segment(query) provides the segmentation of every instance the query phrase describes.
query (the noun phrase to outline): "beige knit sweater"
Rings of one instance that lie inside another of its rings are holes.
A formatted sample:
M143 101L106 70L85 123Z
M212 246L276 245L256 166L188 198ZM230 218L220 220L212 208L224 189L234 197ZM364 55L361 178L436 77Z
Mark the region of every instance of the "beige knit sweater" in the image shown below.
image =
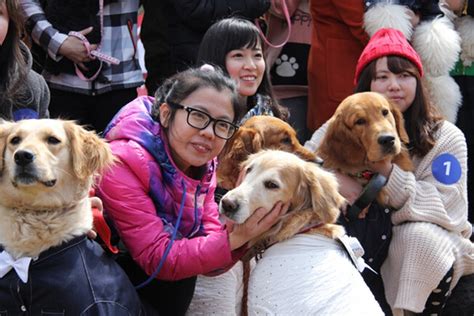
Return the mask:
M467 150L464 136L460 130L446 120L438 132L436 144L425 157L414 157L415 172L405 172L395 165L386 185L390 205L396 209L392 216L393 234L388 256L381 269L387 300L396 315L403 309L419 313L423 310L428 297L451 267L455 266L450 288L451 290L457 283L461 276L474 273L474 247L468 238L472 232L472 226L467 219ZM445 152L457 158L462 170L460 179L455 184L443 184L434 177L432 171L433 160ZM328 124L324 124L304 146L315 151L324 136Z

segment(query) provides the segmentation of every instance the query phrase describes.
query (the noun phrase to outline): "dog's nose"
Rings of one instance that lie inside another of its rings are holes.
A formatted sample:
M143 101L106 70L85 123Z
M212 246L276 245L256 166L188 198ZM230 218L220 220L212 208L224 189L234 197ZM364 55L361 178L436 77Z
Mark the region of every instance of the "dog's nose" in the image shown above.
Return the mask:
M14 159L16 164L20 166L25 166L29 164L33 161L35 157L34 154L29 151L25 150L20 150L22 151L17 151L14 155Z
M223 210L224 210L225 213L230 214L234 213L235 212L239 209L239 205L238 202L231 201L231 200L227 198L223 198L220 202Z
M384 147L385 148L390 148L394 146L395 141L395 137L390 135L383 135L385 136L380 136L378 139L378 143Z

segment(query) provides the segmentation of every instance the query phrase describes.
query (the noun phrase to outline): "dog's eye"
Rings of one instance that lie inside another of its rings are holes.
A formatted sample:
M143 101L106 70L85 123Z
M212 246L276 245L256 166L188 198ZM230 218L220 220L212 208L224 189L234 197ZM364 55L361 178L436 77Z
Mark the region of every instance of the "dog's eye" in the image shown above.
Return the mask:
M276 182L270 181L265 181L264 184L265 188L270 189L277 189L279 188L278 184L274 183Z
M56 145L56 144L60 143L60 140L57 138L53 136L49 136L47 139L48 144Z
M382 115L385 116L387 116L389 112L389 110L385 109L382 110Z
M19 144L21 140L22 139L18 136L13 137L10 141L10 144L15 145Z
M248 167L246 170L246 174L250 173L252 169L252 167Z
M354 124L359 125L363 125L367 122L366 121L364 118L360 118L354 122L356 123Z
M291 144L291 140L290 137L286 137L282 139L281 142L283 144Z

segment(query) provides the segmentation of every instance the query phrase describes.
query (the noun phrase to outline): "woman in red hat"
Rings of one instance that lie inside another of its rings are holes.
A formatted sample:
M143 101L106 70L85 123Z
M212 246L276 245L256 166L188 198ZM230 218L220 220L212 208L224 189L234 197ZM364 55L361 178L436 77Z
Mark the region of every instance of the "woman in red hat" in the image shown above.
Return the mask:
M472 226L467 219L467 150L464 135L457 127L438 116L426 94L421 78L423 74L423 68L419 57L400 31L393 29L382 29L375 33L362 53L357 64L355 77L356 92L369 91L379 92L395 103L403 113L406 127L410 140L408 147L416 169L412 172L404 171L390 162L369 162L368 168L387 177L385 188L389 198L389 204L394 211L387 212L393 225L392 234L387 256L380 268L386 299L394 315L402 315L407 311L416 313L439 314L443 308L451 292L461 277L474 273L474 247L469 238L472 232ZM306 146L314 149L320 141L327 125L316 132ZM351 182L351 189L360 192L361 188ZM347 179L342 185L347 187ZM370 258L366 258L371 265Z

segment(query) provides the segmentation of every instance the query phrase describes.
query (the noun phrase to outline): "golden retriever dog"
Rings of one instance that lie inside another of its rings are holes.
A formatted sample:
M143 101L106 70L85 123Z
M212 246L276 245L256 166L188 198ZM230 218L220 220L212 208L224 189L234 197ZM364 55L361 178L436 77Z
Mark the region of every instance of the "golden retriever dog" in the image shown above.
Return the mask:
M219 157L219 163L217 169L217 176L218 190L215 195L219 200L223 192L234 188L238 180L241 165L249 155L264 149L278 149L294 153L307 161L314 161L316 157L314 153L302 146L297 139L296 132L289 124L280 119L270 116L259 115L248 119L228 142ZM208 315L212 314L237 315L242 314L241 305L249 275L254 262L239 262L230 270L223 274L214 277L198 276L194 295L187 315Z
M250 117L239 129L233 137L229 140L219 158L219 163L217 171L217 180L220 187L229 190L235 187L239 175L240 165L250 154L255 153L262 149L278 149L294 153L306 160L311 161L315 161L316 155L301 145L297 139L296 132L289 124L280 119L270 116L261 116Z
M367 162L378 162L384 160L390 160L405 170L413 170L413 165L408 152L405 146L410 142L404 126L403 116L396 106L389 102L383 95L373 92L363 92L354 94L343 100L336 110L332 118L320 147L317 151L317 155L323 159L325 168L341 171L350 175L355 175L367 169Z
M45 119L41 120L26 120L15 123L5 122L0 124L0 151L2 155L0 162L0 243L1 247L0 260L0 310L15 314L20 309L32 315L38 315L45 311L66 314L81 314L87 311L97 315L108 314L122 314L127 310L133 315L141 314L141 305L134 289L126 276L114 261L106 256L99 245L85 237L92 228L93 218L88 194L97 173L112 164L114 160L108 145L96 135L69 121ZM13 262L22 263L25 274ZM19 286L19 279L28 285Z
M250 241L248 245L264 250L250 277L248 297L248 311L250 315L262 314L288 315L297 313L303 315L315 314L334 315L383 315L382 311L340 242L338 240L344 236L344 227L335 224L345 200L338 192L338 185L335 176L314 163L305 161L291 153L275 150L264 150L250 156L243 165L243 176L240 185L226 194L220 202L220 212L238 223L242 223L258 208L272 209L277 201L290 202L290 209L271 229L254 240Z

